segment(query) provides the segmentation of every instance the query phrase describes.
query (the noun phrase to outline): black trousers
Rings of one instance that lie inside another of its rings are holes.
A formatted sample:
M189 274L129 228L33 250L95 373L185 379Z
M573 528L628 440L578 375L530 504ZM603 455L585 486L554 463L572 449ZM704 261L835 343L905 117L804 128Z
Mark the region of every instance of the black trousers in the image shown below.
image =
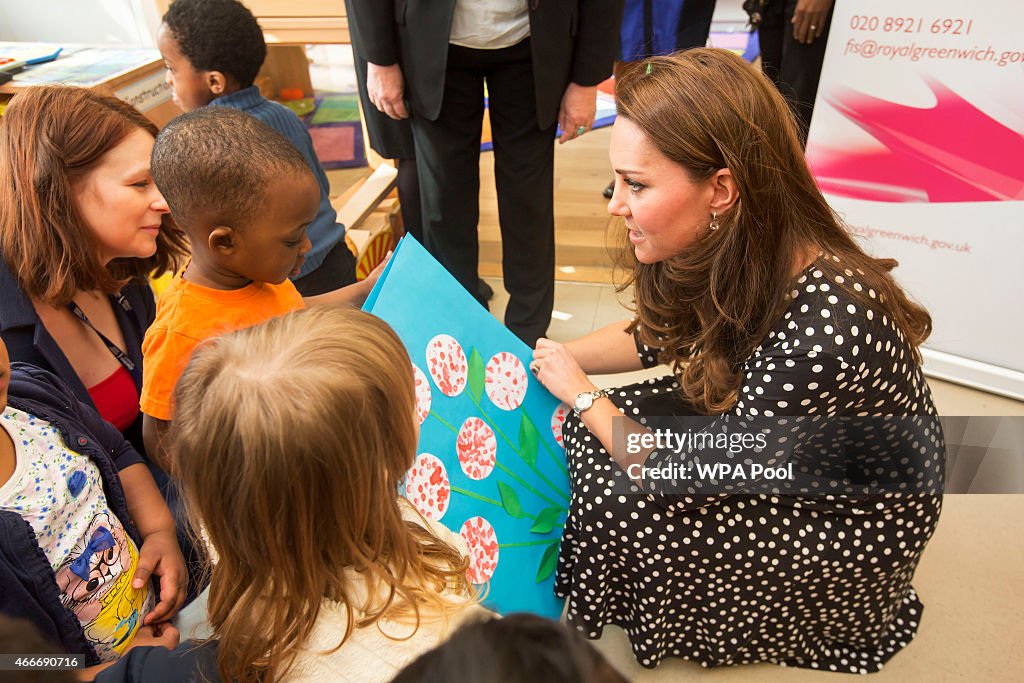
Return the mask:
M708 39L713 16L717 0L686 0L683 4L677 36L676 45L677 50L687 49L695 47L704 47Z
M505 289L511 294L504 324L530 346L547 333L554 299L554 239L553 194L554 126L538 128L530 42L528 38L513 47L494 50L481 50L449 45L441 113L433 122L413 113L412 122L421 195L422 219L425 246L471 294L480 300L478 289L479 239L479 164L485 80L492 133Z
M809 44L800 43L794 38L792 20L798 0L770 0L766 3L762 22L759 28L759 39L763 69L786 98L797 117L801 128L801 141L805 142L813 112L832 16L831 8L826 20L822 35Z
M293 280L293 284L302 296L307 297L326 293L347 286L356 282L356 258L349 249L344 238L328 252L320 266L306 275Z

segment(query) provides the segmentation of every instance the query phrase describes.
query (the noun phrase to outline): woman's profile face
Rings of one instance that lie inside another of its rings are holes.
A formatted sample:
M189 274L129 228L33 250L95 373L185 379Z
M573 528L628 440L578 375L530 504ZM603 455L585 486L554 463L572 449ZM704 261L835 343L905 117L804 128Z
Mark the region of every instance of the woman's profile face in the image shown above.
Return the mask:
M99 245L99 258L104 265L114 259L127 257L146 258L153 255L157 248L156 240L161 228L163 215L169 212L167 205L152 179L150 172L150 157L154 143L153 135L142 129L136 129L116 146L101 157L89 171L75 182L75 197L80 214Z
M608 205L608 212L624 219L638 262L649 264L664 261L685 251L709 226L712 217L710 206L715 193L711 182L694 183L685 169L661 154L635 124L620 116L614 124L611 136L610 156L615 175L614 194Z

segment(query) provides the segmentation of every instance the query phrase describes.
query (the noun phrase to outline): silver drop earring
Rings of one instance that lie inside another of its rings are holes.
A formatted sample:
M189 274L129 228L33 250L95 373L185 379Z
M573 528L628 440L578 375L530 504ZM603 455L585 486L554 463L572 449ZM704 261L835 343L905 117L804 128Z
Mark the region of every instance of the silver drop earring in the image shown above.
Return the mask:
M714 231L720 228L720 224L717 218L717 213L712 211L712 218L709 226L710 230Z

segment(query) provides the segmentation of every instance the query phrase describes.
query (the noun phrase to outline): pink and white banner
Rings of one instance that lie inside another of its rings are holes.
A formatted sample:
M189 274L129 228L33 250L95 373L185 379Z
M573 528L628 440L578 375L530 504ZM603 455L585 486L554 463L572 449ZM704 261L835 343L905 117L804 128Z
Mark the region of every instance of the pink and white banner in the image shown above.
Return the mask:
M897 279L932 312L935 330L927 345L925 369L930 374L1024 399L1024 316L1021 312L1021 262L1024 257L1024 44L1020 40L1024 4L1016 2L968 2L949 0L837 0L806 154L823 191L872 254L898 258Z

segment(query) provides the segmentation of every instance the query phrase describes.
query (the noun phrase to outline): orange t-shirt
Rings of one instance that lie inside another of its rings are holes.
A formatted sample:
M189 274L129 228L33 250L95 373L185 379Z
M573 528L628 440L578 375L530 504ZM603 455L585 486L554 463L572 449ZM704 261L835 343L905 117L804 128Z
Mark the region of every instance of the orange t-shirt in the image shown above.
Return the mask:
M176 384L195 348L205 340L228 332L249 327L304 306L301 296L289 279L282 284L252 283L239 290L216 290L188 282L179 273L157 302L155 320L146 333L142 346L143 358L143 385L140 398L141 411L160 420L171 420L173 416L172 398Z

